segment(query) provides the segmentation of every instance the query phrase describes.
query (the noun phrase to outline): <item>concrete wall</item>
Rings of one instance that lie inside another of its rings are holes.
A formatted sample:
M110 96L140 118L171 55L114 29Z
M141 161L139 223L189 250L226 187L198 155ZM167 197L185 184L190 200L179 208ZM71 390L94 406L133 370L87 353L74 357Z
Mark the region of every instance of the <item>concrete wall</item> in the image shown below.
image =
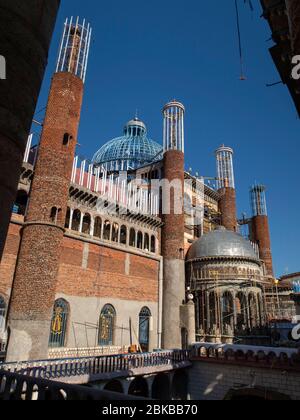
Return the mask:
M142 302L101 297L78 297L61 294L57 294L57 298L63 298L69 303L70 311L66 344L66 348L87 347L94 347L98 346L98 338L99 330L98 328L100 315L103 308L106 304L112 305L116 312L116 317L115 332L112 346L127 347L131 344L130 339L129 320L131 317L132 323L132 332L133 344L138 344L139 324L139 314L142 308L146 306L150 309L152 316L150 323L150 351L158 347L157 321L158 319L158 308L156 303L146 301Z
M289 397L293 400L300 400L300 372L295 372L269 368L260 368L216 362L194 361L193 367L190 371L189 389L192 400L224 400L232 389L250 388L249 394L252 388L262 389L267 393L269 390L269 395L276 397L276 392L284 396Z

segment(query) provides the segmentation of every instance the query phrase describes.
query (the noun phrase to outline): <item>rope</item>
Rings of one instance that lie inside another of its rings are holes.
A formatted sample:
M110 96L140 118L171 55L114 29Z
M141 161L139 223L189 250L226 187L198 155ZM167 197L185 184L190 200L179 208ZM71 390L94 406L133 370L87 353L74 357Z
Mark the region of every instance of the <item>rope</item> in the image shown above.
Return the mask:
M240 19L238 5L237 0L235 0L236 18L237 27L238 37L239 48L240 66L241 73L240 76L240 80L242 81L246 80L246 78L244 74L243 63L243 53L241 37ZM247 1L245 0L244 0L245 2Z

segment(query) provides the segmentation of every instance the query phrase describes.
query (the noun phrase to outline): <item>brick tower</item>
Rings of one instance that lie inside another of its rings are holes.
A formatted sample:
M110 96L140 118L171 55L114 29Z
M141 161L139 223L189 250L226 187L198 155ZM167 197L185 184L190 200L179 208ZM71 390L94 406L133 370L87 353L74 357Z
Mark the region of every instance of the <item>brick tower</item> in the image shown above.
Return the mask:
M28 209L23 229L18 261L16 268L9 313L8 324L10 332L7 354L7 361L12 361L44 359L48 357L48 346L52 313L55 297L57 277L62 243L72 167L77 141L77 135L81 111L83 92L91 34L89 25L79 23L79 18L75 22L72 18L66 21L58 61L57 68L52 81L34 176Z
M236 197L235 183L233 165L233 150L230 148L223 145L216 152L217 166L218 188L219 193L220 193L219 210L221 214L221 224L228 230L237 231L237 220Z
M185 223L183 207L184 181L184 117L185 109L182 104L174 101L166 105L163 110L164 116L164 182L162 202L163 202L163 209L162 214L164 225L162 233L162 254L164 258L164 281L163 304L163 348L167 349L178 348L182 348L182 336L181 311L185 298L185 273L184 250L184 241ZM170 184L174 186L169 194L169 188Z
M250 232L251 240L259 246L260 256L261 260L263 260L265 264L267 273L268 276L272 277L274 276L270 234L269 224L266 201L266 190L265 186L261 185L256 185L251 188L250 193L252 209L252 217Z

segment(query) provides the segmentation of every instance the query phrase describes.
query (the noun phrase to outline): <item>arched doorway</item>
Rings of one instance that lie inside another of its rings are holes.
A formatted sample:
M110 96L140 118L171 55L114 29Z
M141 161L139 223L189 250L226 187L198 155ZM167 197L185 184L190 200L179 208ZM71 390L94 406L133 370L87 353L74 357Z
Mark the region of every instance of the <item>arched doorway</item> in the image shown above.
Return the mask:
M150 336L150 328L151 312L149 308L145 307L141 310L141 311L139 315L139 341L141 348L143 352L148 352L149 350Z
M105 305L105 306L102 310L100 315L99 330L99 345L102 346L112 346L114 341L114 333L116 316L116 312L113 306L111 305Z
M132 382L129 388L128 395L147 398L149 397L149 393L148 384L145 378L141 377L136 377Z
M63 299L58 299L54 305L50 331L49 346L51 348L61 348L65 347L65 344L67 331L69 312L69 304Z
M152 397L153 399L166 401L171 399L170 391L170 383L169 376L165 374L160 374L155 377L152 387Z

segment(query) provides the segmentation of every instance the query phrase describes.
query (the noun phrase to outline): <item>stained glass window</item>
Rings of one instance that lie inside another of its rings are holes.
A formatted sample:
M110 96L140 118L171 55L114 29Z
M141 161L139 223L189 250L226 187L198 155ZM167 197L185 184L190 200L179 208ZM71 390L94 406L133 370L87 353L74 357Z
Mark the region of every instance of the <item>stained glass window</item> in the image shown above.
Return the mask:
M113 306L109 305L106 305L103 309L100 316L99 329L99 345L102 346L113 346L114 336L115 323L116 317L116 312Z
M69 312L69 306L67 302L62 299L58 299L55 303L53 311L50 330L49 347L52 348L60 348L65 346L67 327Z
M139 342L143 352L148 352L149 350L149 344L150 326L151 312L149 308L145 307L141 310L141 311L139 315Z

